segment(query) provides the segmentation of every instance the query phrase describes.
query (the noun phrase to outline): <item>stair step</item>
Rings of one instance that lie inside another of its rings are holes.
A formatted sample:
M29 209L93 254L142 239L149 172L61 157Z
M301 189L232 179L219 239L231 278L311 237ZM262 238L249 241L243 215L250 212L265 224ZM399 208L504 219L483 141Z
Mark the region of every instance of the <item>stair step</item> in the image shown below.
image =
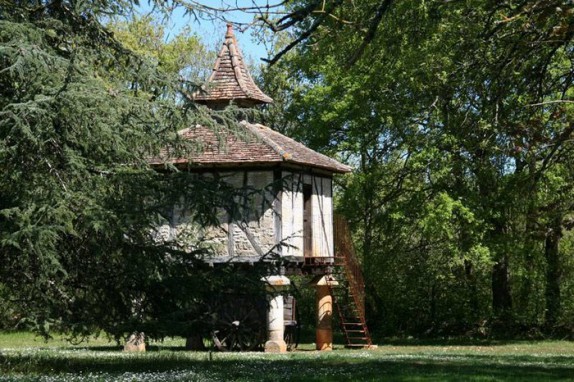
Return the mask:
M344 220L337 218L334 223L335 243L335 251L332 266L330 270L339 283L337 287L331 286L330 291L333 297L333 304L337 309L339 317L339 323L346 337L347 347L360 348L369 348L372 344L369 331L366 324L364 311L365 289L364 281L361 274L361 265L357 258L354 250L352 238L347 224Z

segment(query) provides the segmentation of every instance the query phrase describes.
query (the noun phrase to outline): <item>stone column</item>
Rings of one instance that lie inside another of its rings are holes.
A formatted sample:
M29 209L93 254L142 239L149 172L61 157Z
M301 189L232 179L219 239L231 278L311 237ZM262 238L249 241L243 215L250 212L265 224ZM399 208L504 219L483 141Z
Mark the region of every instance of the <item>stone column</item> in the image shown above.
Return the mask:
M129 337L124 345L124 352L146 352L145 335L143 332L133 332Z
M269 302L267 323L268 329L268 340L265 344L265 352L273 352L275 353L287 351L287 346L284 340L284 316L283 305L284 307L283 297L280 293L288 288L290 284L290 280L284 276L268 276L263 279L266 284L267 291L269 294Z
M333 335L332 324L333 307L332 298L330 291L330 286L337 286L338 282L331 276L317 276L311 283L316 289L317 315L316 340L316 350L327 351L332 350Z

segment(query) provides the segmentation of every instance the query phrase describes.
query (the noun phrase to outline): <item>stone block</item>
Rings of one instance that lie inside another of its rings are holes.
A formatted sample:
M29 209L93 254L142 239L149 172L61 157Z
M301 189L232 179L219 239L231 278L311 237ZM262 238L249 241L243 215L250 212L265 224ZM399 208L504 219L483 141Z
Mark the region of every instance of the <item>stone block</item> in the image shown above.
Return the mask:
M272 340L265 342L265 352L270 353L282 353L287 351L287 346L285 342L286 341L281 340L277 341Z

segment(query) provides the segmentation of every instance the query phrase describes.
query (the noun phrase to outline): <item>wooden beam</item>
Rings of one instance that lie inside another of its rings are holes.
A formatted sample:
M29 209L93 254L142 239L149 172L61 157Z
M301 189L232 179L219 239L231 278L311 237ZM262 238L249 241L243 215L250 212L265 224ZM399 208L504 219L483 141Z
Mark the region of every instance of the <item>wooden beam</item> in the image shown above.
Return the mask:
M283 239L282 222L282 200L283 196L282 187L282 174L280 170L275 170L273 173L273 186L274 198L273 202L274 222L274 239L277 251L281 256L283 253L283 248L280 244Z

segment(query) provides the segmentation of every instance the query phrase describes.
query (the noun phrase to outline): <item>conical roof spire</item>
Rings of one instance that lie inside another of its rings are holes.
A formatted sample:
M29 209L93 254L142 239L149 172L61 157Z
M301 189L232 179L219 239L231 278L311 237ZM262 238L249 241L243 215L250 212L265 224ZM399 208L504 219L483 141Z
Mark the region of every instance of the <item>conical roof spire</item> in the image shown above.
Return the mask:
M232 102L241 107L250 107L258 104L274 102L271 98L264 94L254 82L244 61L236 40L231 23L227 25L227 31L225 36L225 40L216 60L212 73L207 83L200 92L195 93L193 98L197 102L213 107L222 107Z

